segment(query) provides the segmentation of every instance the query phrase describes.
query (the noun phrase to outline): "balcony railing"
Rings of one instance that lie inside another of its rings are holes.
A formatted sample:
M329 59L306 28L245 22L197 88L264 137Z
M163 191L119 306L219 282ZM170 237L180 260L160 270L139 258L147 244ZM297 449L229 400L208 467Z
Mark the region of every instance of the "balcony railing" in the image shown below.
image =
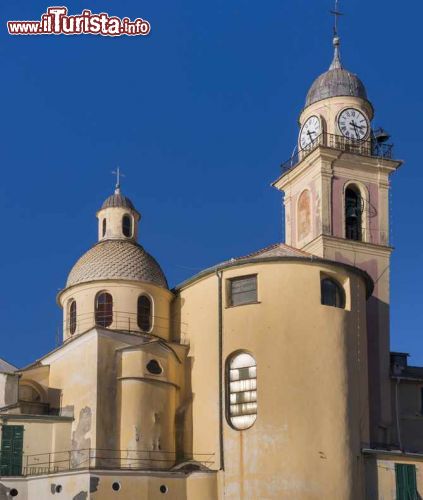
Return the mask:
M369 157L384 158L391 159L393 154L393 144L379 143L371 138L364 140L354 139L332 134L322 133L308 146L294 154L289 160L281 164L282 175L293 169L296 165L320 146Z
M0 470L2 476L28 476L61 473L74 470L98 469L105 470L127 470L164 471L173 469L184 463L188 462L192 468L211 468L215 460L215 453L203 454L184 453L182 457L177 456L177 452L136 450L120 450L87 448L67 451L28 455L24 455L13 452L0 451Z
M84 332L96 326L133 333L150 333L162 337L166 337L169 333L170 326L171 322L169 317L163 317L156 315L150 316L150 328L147 329L141 328L139 318L137 312L119 311L114 309L108 312L95 312L81 313L75 316L72 321L69 317L63 321L63 328L67 335L73 336Z

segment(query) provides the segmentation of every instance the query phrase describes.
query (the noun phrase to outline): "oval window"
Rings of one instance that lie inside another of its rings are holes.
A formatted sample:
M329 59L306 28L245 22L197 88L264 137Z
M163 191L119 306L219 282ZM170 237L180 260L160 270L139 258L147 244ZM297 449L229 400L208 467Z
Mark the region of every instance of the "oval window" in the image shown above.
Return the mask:
M131 237L132 235L132 221L130 216L128 215L124 215L122 219L122 229L123 235L127 237Z
M146 366L147 370L151 373L156 375L160 375L163 371L163 370L158 361L154 359L151 359Z
M256 362L253 356L244 352L238 352L230 357L227 366L227 392L228 396L227 407L227 415L231 426L238 430L245 430L252 426L256 420L257 416L257 389Z
M137 308L137 322L139 327L142 331L147 332L151 330L152 322L152 303L149 297L145 295L141 295L138 299Z
M113 298L108 292L102 292L97 295L95 303L95 318L96 324L100 326L107 327L111 325L113 320Z

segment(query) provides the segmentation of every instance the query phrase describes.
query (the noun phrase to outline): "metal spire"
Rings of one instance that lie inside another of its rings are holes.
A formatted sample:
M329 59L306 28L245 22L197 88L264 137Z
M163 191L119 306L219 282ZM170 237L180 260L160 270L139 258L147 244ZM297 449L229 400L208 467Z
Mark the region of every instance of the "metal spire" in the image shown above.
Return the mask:
M112 171L112 174L116 175L116 181L115 190L115 194L121 194L120 187L120 178L126 176L120 171L120 167L116 167L118 168L114 171Z
M340 39L338 31L338 18L343 15L339 10L339 0L335 0L335 9L331 11L331 14L334 15L334 26L333 31L334 35L333 39L334 53L334 57L329 69L331 70L336 69L342 69L342 66L340 54Z

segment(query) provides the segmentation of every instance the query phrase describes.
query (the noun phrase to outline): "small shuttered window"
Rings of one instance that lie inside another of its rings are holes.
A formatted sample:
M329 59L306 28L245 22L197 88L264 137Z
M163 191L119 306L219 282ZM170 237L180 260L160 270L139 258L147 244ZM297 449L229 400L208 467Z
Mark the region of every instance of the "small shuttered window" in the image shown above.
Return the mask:
M246 276L234 278L229 280L228 293L228 306L234 306L257 302L257 275L249 275L251 276Z
M247 429L253 425L257 417L257 385L256 362L254 358L251 354L243 352L238 352L229 357L227 365L227 414L230 425L237 430L242 430Z
M398 462L395 466L396 488L396 500L418 500L420 497L417 490L416 471L415 465L403 464L398 464Z

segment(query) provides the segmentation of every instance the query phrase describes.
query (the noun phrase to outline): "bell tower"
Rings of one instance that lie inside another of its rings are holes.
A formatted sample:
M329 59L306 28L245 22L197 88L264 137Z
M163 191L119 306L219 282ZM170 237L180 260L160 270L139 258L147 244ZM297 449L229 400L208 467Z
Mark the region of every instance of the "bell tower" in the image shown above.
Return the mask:
M284 193L285 219L285 240L287 244L326 259L346 263L363 269L371 276L375 284L374 291L367 303L367 322L371 442L376 443L390 443L391 416L389 360L390 346L389 321L390 256L392 251L389 240L389 177L401 165L401 161L393 160L392 145L386 144L387 135L375 134L371 125L374 115L374 108L368 99L365 87L356 75L343 68L340 55L340 39L335 28L333 59L329 69L315 80L307 95L305 106L299 117L300 129L297 154L282 166L282 174L272 185Z

